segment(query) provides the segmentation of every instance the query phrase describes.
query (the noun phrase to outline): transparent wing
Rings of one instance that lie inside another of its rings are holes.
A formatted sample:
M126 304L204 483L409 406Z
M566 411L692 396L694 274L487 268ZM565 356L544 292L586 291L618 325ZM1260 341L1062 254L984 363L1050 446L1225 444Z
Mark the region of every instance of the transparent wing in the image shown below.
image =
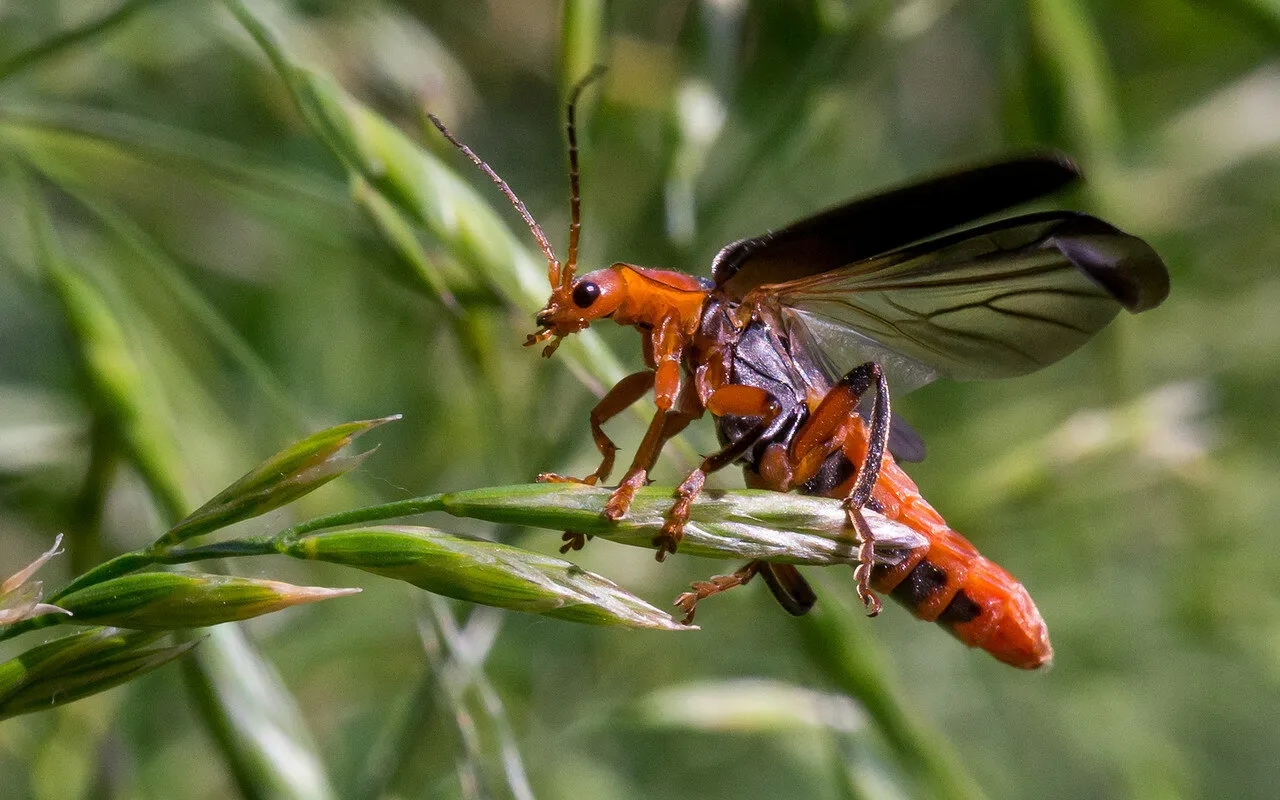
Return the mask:
M1023 375L1055 362L1081 346L1124 308L1137 312L1156 306L1168 293L1168 274L1160 258L1146 243L1092 217L1066 212L1053 212L1013 218L922 243L789 282L757 286L747 297L779 305L788 326L803 325L838 371L861 361L876 360L887 370L894 391L908 391L941 376L962 380Z
M795 317L784 313L781 323L787 334L785 338L792 366L800 371L807 385L824 392L840 380L850 367L872 359L865 358L851 363L843 369L836 368L825 348L820 345L807 325L798 322ZM888 447L896 460L907 462L922 462L926 456L926 447L919 433L895 411L891 413ZM871 392L863 396L857 408L858 414L869 423L875 398ZM890 372L888 379L893 382L895 376ZM894 391L898 389L898 383L893 383Z

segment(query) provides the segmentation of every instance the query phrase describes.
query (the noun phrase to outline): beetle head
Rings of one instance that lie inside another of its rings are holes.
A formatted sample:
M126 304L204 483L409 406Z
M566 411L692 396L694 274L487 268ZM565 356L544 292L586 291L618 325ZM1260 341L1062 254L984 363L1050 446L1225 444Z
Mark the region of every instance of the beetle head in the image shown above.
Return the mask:
M593 271L575 281L571 264L567 264L561 273L559 282L553 282L553 290L547 303L534 318L539 330L528 336L525 342L526 346L550 340L542 353L549 358L563 337L586 328L594 321L606 318L614 313L625 297L626 289L625 283L617 268L613 267Z

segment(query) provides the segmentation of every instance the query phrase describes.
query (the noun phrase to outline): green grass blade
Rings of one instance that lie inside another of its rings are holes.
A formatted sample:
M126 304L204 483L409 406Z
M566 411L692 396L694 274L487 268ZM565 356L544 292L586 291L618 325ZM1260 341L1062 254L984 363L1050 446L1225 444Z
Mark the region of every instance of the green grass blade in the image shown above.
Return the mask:
M562 6L560 48L560 96L566 100L573 86L597 64L601 62L601 56L605 9L603 0L566 0Z
M1113 99L1112 74L1102 42L1085 7L1076 0L1035 0L1028 4L1032 39L1051 81L1050 97L1042 99L1042 109L1055 105L1061 130L1078 155L1091 161L1109 159L1118 151L1121 137L1119 113Z
M687 630L670 616L604 578L564 560L481 539L459 536L424 527L381 526L306 535L282 544L281 551L297 558L341 564L406 582L424 590L470 602L590 624L674 630Z
M199 705L204 720L231 771L244 798L280 798L284 800L329 800L337 796L330 784L325 765L297 703L269 661L247 639L239 626L225 625L210 629L207 639L183 668L188 687Z
M917 721L901 699L901 691L893 685L893 671L886 656L871 635L862 614L851 608L838 593L827 591L818 583L819 600L813 612L800 619L800 630L806 651L837 687L858 701L893 749L900 762L916 777L929 796L951 800L973 800L985 796L944 738L936 732L928 730Z
M106 33L127 22L139 11L158 0L127 0L113 10L97 18L73 28L11 57L0 64L0 82L27 69L41 66L62 53L100 34Z
M161 507L174 518L180 516L185 505L185 491L177 476L182 474L180 463L164 424L165 412L153 394L147 390L122 325L113 315L108 304L95 287L64 262L52 223L43 204L28 187L27 211L36 248L36 258L47 284L59 302L64 321L74 341L92 397L108 415L112 425L127 447L132 459Z

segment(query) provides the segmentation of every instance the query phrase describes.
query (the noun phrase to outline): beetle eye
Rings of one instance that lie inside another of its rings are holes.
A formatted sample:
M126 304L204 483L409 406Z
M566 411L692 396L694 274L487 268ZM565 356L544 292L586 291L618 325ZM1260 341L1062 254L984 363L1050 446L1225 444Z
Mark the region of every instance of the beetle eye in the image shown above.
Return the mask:
M601 293L599 286L591 282L584 282L577 285L573 290L572 299L575 305L580 308L585 309L591 306Z

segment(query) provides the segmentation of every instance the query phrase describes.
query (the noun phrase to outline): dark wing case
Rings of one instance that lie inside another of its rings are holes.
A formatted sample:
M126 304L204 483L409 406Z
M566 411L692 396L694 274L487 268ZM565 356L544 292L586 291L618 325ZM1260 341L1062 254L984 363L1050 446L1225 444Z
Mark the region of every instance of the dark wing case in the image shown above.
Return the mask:
M793 281L879 255L975 220L1052 193L1080 177L1075 164L1061 153L1036 154L951 173L850 202L764 235L731 243L719 252L712 263L712 280L732 299L739 299L756 286Z

